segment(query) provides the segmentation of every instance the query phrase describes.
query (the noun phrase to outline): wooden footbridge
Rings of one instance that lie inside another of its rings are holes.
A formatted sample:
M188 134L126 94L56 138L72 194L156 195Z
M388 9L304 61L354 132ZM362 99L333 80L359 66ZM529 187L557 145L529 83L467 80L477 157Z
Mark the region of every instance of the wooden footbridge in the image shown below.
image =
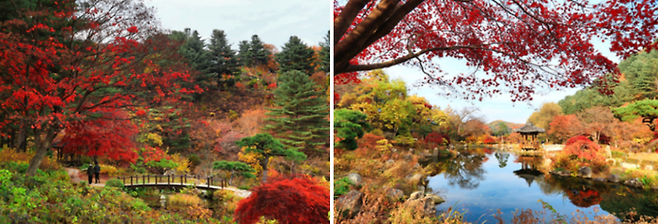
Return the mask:
M194 187L196 188L214 191L215 190L226 189L227 185L226 181L223 177L217 180L211 176L203 178L197 175L193 176L187 175L141 175L143 176L138 176L116 177L121 180L126 188L143 187L170 188L181 187L181 188L188 187Z

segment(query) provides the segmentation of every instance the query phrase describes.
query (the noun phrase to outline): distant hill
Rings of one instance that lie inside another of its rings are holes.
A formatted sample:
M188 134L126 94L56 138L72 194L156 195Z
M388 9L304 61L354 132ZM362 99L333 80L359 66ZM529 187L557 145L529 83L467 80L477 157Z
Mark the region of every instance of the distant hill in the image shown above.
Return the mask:
M491 131L495 133L498 131L498 127L499 123L503 123L509 128L508 133L515 129L519 128L525 125L525 124L520 123L516 123L500 120L496 120L491 122L490 121L487 125L490 129Z

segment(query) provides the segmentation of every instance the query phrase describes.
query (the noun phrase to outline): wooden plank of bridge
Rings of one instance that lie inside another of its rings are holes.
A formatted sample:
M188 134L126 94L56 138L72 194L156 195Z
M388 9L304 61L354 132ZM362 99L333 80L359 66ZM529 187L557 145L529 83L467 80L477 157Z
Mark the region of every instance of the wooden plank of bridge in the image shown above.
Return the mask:
M143 175L142 178L142 183L143 181L142 185L145 186L145 175Z
M131 174L130 179L130 184L132 187L133 183L133 179Z

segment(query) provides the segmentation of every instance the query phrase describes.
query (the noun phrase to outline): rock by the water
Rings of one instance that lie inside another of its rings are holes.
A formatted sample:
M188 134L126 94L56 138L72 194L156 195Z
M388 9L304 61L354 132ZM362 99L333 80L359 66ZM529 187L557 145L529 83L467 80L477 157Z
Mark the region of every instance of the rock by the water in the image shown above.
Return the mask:
M347 176L350 181L356 186L357 186L361 185L362 181L362 176L357 173L349 173Z
M625 185L639 188L642 188L643 186L642 182L637 178L632 178L634 179L630 179L624 182Z
M407 177L408 181L412 183L420 183L424 180L424 176L421 174L417 174L419 173L415 174L414 174Z
M424 193L421 191L417 191L412 193L411 194L408 200L416 200L420 199L424 197Z
M578 176L581 177L587 178L591 178L592 172L591 168L587 167L581 167L578 171Z
M349 218L356 216L360 211L362 204L363 193L356 191L353 190L344 195L338 199L335 206L337 211L347 215Z
M414 164L414 169L421 168L421 166L417 163Z
M608 181L604 178L598 177L597 178L593 178L594 181L600 182L604 182Z
M615 183L617 183L621 181L620 178L621 177L617 174L612 174L608 176L608 181Z
M431 198L434 204L437 205L442 203L446 201L441 197L437 195L431 194L426 194L426 198L427 197Z
M404 196L404 192L402 190L393 188L388 188L386 191L386 193L389 198L396 199L396 200L402 198Z

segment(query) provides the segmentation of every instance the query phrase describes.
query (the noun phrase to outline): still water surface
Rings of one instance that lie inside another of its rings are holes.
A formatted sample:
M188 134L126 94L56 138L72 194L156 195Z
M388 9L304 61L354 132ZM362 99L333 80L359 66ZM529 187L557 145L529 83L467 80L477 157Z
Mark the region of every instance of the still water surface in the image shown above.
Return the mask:
M438 192L447 201L437 206L437 215L451 208L464 212L465 221L480 223L498 223L494 216L499 208L506 223L511 221L514 211L529 209L536 211L543 211L542 205L539 200L549 203L559 214L571 216L576 210L584 212L591 220L597 215L614 213L618 218L623 217L634 206L639 214L658 217L658 193L653 191L646 191L628 187L618 184L603 183L571 177L565 178L550 176L546 176L535 170L536 165L543 161L541 157L520 156L505 152L494 152L490 149L466 151L454 158L433 162L429 164L436 173L429 178L428 190ZM552 213L547 210L548 216Z

